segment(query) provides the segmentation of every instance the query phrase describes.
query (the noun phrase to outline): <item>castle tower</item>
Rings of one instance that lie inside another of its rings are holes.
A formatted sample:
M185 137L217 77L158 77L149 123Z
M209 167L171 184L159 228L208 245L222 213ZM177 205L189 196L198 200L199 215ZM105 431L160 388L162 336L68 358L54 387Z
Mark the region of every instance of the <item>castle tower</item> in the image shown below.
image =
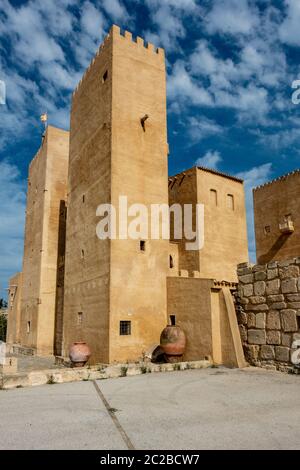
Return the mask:
M166 280L168 265L168 240L127 239L101 240L97 237L96 227L100 219L96 215L97 206L108 202L118 207L120 194L128 197L128 206L135 203L145 204L149 208L150 204L168 203L167 175L167 141L165 63L163 49L156 50L150 43L146 48L141 38L133 40L130 32L121 35L119 27L113 26L73 95L71 115L68 210L67 222L64 312L64 355L67 356L70 343L77 341L86 341L92 349L92 362L106 362L136 360L149 346L159 342L160 333L166 322Z
M19 344L23 347L31 349L33 353L41 355L53 355L55 315L57 266L59 237L60 202L66 199L69 146L69 133L63 130L48 126L42 145L29 167L25 230L21 304Z
M175 272L182 269L188 271L191 276L194 271L198 271L201 278L207 278L237 282L236 264L248 261L247 225L246 220L245 198L243 181L233 176L225 174L215 170L201 167L195 167L169 178L169 200L170 206L175 203L183 204L204 204L204 233L203 246L200 250L186 251L186 240L184 239L175 244L171 243L173 254Z
M279 261L300 256L300 170L296 170L290 173L258 187L253 190L254 208L255 230L257 261L260 265L273 261Z

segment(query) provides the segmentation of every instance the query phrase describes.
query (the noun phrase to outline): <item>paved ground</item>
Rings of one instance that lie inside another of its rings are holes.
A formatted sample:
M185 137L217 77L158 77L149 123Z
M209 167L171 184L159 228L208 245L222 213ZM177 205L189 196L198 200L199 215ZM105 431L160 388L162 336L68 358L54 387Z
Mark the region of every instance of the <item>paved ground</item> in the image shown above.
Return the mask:
M219 369L190 370L181 372L160 373L91 382L81 382L7 391L0 391L0 449L126 449L132 445L135 449L300 449L300 377L252 368L237 370Z

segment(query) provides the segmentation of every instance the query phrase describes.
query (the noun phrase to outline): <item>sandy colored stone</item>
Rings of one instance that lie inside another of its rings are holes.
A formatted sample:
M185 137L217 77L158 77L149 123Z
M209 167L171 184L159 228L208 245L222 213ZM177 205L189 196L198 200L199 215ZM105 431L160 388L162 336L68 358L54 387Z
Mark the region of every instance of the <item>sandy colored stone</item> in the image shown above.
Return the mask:
M284 301L284 295L282 294L274 294L276 295L271 295L267 296L267 302L273 303L274 302L280 302Z
M256 322L256 316L255 314L251 312L247 312L247 327L250 328L255 328Z
M270 280L271 280L277 277L278 275L278 268L273 268L275 269L268 269L267 272L267 279Z
M254 283L254 294L257 296L263 296L265 292L266 288L266 283L263 281L258 281Z
M280 330L281 328L280 317L280 313L277 311L269 311L267 314L267 320L266 325L267 329L274 330Z
M280 331L270 330L268 330L266 334L267 336L267 344L280 345L281 343L281 335Z
M266 314L264 312L260 312L256 314L256 328L260 329L264 329L266 326Z
M245 275L239 276L239 282L241 282L243 284L247 284L252 282L253 280L253 274L249 274Z
M281 335L282 339L281 337L282 346L291 347L292 340L291 335L286 333L282 333Z
M267 277L266 272L264 271L259 271L254 273L254 277L255 281L264 281Z
M283 310L280 312L281 316L281 321L282 327L284 332L296 332L298 329L296 311L291 309L286 309L288 310Z
M269 295L279 294L280 292L280 281L279 279L275 279L266 282L266 294Z
M243 296L245 297L249 297L253 295L253 284L245 284L247 285L243 285L242 290L243 288Z
M284 362L289 362L290 360L290 349L286 347L280 346L275 346L275 357L277 361Z
M251 344L261 345L262 344L266 344L266 334L265 330L255 330L249 329L248 332L248 343Z
M279 310L281 310L287 308L287 304L284 302L275 302L270 305L270 309Z
M292 293L297 292L297 279L293 278L289 278L287 279L283 279L281 283L281 287L282 293Z
M299 276L299 267L294 265L292 265L282 268L279 269L279 275L281 279L296 278Z
M249 299L249 301L253 304L262 304L266 302L266 298L262 296L251 296Z
M287 294L286 297L287 301L290 302L300 302L300 294L298 293L296 294Z
M260 358L263 360L273 360L275 357L275 352L274 347L273 347L269 345L262 345L260 349Z

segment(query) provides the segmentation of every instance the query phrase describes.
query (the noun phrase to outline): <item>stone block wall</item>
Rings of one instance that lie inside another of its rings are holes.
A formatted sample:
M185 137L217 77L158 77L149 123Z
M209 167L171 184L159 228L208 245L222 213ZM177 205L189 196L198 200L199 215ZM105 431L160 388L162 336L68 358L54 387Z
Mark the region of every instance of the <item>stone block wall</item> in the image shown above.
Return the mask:
M238 265L237 273L239 282L236 297L236 305L239 328L246 359L252 365L267 367L284 371L299 372L299 366L292 364L292 355L297 348L292 348L293 342L300 339L300 258L295 258L290 260L274 262L264 265L252 265L245 263Z

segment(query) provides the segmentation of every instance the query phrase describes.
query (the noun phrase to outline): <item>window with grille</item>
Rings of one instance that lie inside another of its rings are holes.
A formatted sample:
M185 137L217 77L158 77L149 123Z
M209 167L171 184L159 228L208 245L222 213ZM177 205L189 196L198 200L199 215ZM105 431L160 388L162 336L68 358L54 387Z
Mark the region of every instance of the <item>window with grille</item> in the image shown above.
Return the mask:
M120 335L131 335L131 321L120 321Z

